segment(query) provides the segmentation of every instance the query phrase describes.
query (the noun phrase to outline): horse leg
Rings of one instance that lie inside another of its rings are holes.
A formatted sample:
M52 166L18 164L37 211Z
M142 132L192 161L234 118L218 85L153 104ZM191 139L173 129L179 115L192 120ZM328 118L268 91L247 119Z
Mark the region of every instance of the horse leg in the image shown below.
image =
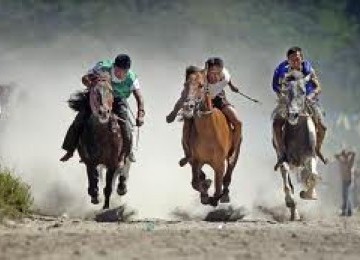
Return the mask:
M99 174L97 170L95 165L89 164L86 165L87 170L88 180L88 193L91 197L91 203L96 204L100 203L99 202L98 187Z
M192 119L186 119L184 120L183 129L182 144L184 152L185 157L181 158L179 162L180 167L182 167L186 165L189 161L191 157L190 138L191 135Z
M105 199L103 209L107 209L109 208L110 198L112 191L113 180L115 171L115 169L113 169L109 168L106 173L106 185L103 191Z
M228 163L228 168L227 166L226 172L223 179L223 188L222 195L220 199L220 203L229 203L230 201L229 192L229 188L231 181L233 169L234 169L235 165L232 165Z
M218 202L221 197L222 197L223 193L222 193L224 173L225 171L225 163L224 161L218 165L215 168L214 166L215 180L215 189L213 197L210 198L210 204L215 207L218 205Z
M209 202L208 190L210 186L207 180L206 179L205 174L201 169L203 165L198 162L199 161L194 161L191 166L192 168L192 183L191 181L192 186L195 190L200 192L200 199L202 204L208 204Z
M296 219L297 210L295 201L293 197L294 190L293 186L291 182L289 171L290 171L289 166L287 163L283 163L280 168L281 173L283 181L283 187L285 195L285 200L286 208L287 206L290 210L291 215L290 220L293 221Z
M126 159L126 162L124 167L120 169L119 170L119 182L117 188L117 192L119 196L122 196L126 194L127 192L127 187L126 183L128 179L130 167L130 160Z
M305 167L304 171L305 175L302 179L303 179L303 183L306 189L307 190L303 190L300 192L300 196L302 199L309 200L316 200L317 198L315 187L319 179L318 173L316 168L317 164L316 158L317 157L313 156L309 158L308 158L305 163Z
M238 160L238 159L240 152L240 146L233 152L237 153L235 154L235 158L231 163L228 157L227 161L228 163L227 167L226 172L223 179L223 190L222 194L223 194L220 200L220 203L229 203L230 201L229 192L229 188L232 178L232 174Z

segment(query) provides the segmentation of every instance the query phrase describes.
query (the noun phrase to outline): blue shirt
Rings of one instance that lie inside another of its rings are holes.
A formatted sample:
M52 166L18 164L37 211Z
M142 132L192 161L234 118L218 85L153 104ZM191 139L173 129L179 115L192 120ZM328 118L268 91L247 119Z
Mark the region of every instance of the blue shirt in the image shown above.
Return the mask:
M290 66L287 60L286 60L281 63L278 66L275 70L273 76L272 87L275 92L278 93L280 92L280 83L287 73L289 73L291 70ZM313 69L313 68L310 62L306 60L302 62L302 73L303 73L305 77L312 73ZM315 84L311 81L306 82L306 95L313 93L316 88Z

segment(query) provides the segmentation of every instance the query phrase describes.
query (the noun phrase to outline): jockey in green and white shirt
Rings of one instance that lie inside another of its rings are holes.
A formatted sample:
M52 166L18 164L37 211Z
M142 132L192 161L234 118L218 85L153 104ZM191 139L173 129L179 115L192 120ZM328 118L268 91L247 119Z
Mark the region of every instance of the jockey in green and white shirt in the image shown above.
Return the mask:
M132 93L136 99L138 111L137 109L136 126L142 126L144 122L144 104L142 95L140 91L140 85L137 75L130 69L131 65L131 60L129 56L125 54L121 54L116 57L114 61L110 60L104 60L99 62L82 77L82 83L88 88L95 85L98 77L101 72L108 72L111 77L111 84L113 89L114 97L113 109L114 113L124 120L119 123L122 131L126 153L129 157L130 160L135 161L135 160L131 151L132 143L132 137L131 126L128 114L128 105L126 100ZM67 133L62 148L68 152L59 160L66 161L72 157L73 153L77 147L81 133L83 130L85 123L89 116L89 112L85 109L79 112Z
M113 88L115 98L125 98L125 99L129 98L132 92L140 89L140 85L139 80L136 74L133 70L129 69L126 74L124 79L118 78L115 74L115 70L114 61L109 59L100 61L92 68L88 71L88 75L100 74L102 72L108 72L111 77L111 84Z

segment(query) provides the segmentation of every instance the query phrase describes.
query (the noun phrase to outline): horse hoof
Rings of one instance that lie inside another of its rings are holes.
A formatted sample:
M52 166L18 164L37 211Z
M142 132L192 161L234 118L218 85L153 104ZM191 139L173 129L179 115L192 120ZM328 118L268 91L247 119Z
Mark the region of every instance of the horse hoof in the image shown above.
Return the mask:
M303 189L299 194L300 198L305 199L305 192Z
M317 200L317 196L314 194L308 194L306 191L302 190L299 195L301 199L306 200Z
M295 221L295 212L291 211L290 221Z
M125 184L119 184L117 190L117 194L120 196L124 196L127 192L127 188Z
M201 199L200 197L201 201L201 203L204 205L208 205L210 201L210 199L208 195L201 195Z
M220 203L230 203L230 198L228 193L224 194L220 199Z
M218 200L216 198L212 197L211 199L210 197L210 205L214 207L218 206Z
M297 209L294 207L295 208L291 208L291 212L290 221L296 221L301 220L300 216Z
M99 200L98 196L92 196L91 199L91 203L96 205L99 204Z

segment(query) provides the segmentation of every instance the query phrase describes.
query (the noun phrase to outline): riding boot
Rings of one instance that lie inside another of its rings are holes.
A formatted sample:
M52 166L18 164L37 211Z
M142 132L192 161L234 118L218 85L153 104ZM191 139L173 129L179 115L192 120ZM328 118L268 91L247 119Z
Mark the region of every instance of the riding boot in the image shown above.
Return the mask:
M191 151L189 141L190 143L190 135L192 124L192 120L190 119L186 119L184 120L183 131L182 144L184 152L185 157L181 158L179 162L180 167L182 167L186 165L189 161L191 158Z
M60 161L64 162L68 160L72 157L74 152L77 147L82 130L83 132L85 122L88 117L88 114L86 110L81 110L76 116L73 122L70 126L67 132L63 142L62 148L67 151L65 155L61 158L60 157Z
M287 162L287 156L286 156L283 134L283 129L284 121L281 119L275 119L273 123L273 125L274 137L276 141L276 145L278 153L278 159L276 164L274 167L275 172L281 164L285 162Z

